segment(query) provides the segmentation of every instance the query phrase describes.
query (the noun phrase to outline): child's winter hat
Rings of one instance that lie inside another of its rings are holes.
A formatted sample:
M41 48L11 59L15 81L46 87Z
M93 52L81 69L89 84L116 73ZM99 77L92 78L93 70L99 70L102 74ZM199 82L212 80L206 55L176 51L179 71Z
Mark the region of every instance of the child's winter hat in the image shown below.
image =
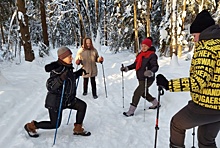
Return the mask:
M71 50L67 47L60 47L57 52L58 57L59 59L63 59L70 55L72 55L72 54Z
M152 41L149 39L147 38L143 40L142 43L143 44L147 45L149 47L153 46L152 45Z
M207 10L204 10L202 11L198 14L193 22L190 27L190 31L191 35L193 33L200 33L207 28L215 24L215 22L213 18L212 18L210 14Z

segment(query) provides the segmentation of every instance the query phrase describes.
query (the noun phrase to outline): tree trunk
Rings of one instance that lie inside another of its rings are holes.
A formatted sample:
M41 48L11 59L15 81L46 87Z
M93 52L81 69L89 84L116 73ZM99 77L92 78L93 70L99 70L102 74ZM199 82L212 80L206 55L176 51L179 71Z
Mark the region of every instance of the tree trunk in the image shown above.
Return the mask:
M152 0L148 0L150 1L147 1L147 8L146 21L146 36L149 37L151 33L150 32L150 13L152 5Z
M79 1L80 0L76 0L76 3L78 11L80 26L80 35L81 45L83 42L84 37L85 39L85 30L82 17L81 12Z
M44 0L41 0L40 4L41 16L42 28L43 32L43 36L44 44L48 46L49 48L49 43L47 29L46 19L45 6Z
M19 23L21 35L23 48L24 48L25 60L28 61L32 62L35 59L33 50L32 49L30 38L29 28L28 23L28 17L26 13L25 2L25 0L17 0L17 4L18 10L17 15Z
M176 4L174 0L171 0L171 41L170 54L171 58L173 53L174 54L177 55L177 38L176 40L177 32L177 27L176 23L177 17L176 13L177 9L176 8Z
M2 43L5 44L5 40L4 35L2 24L0 24L1 31L2 37Z
M134 0L134 31L135 35L134 48L134 53L136 53L137 55L138 51L138 35L137 20L137 9L136 0Z
M107 18L106 20L107 15L106 17L107 13L106 9L107 7L107 0L105 0L105 4L104 13L104 45L108 46L106 45L108 45L107 40Z
M96 16L96 25L98 29L99 19L99 0L95 0L95 8L96 14L95 12Z

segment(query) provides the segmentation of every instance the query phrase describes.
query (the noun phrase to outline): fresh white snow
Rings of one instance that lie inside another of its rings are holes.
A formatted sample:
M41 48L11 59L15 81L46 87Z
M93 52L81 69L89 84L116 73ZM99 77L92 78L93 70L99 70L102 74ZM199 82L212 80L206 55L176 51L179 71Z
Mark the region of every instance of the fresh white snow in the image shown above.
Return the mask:
M88 137L76 136L72 134L73 125L75 121L75 115L76 111L73 110L69 124L66 125L70 109L63 112L62 124L58 130L56 139L56 143L53 147L53 142L55 130L47 130L39 129L40 138L30 138L23 128L24 124L33 120L40 121L49 119L47 109L43 107L47 91L46 88L46 81L49 76L44 70L44 66L49 63L56 60L56 49L51 49L51 56L44 58L37 57L32 63L23 61L19 66L12 62L0 63L0 148L46 148L50 147L59 148L133 148L150 148L154 147L155 133L156 110L152 110L146 109L144 112L144 107L148 108L151 104L147 101L145 105L144 99L140 100L138 107L133 117L125 117L122 113L128 110L134 90L137 86L137 81L134 69L124 74L124 102L122 96L122 74L120 70L121 64L128 65L134 62L135 55L125 51L113 55L105 46L98 53L104 57L104 69L107 91L107 99L105 92L102 65L98 64L99 73L96 79L97 83L98 99L94 100L91 94L91 87L89 84L89 92L87 96L82 96L82 78L80 78L79 85L77 91L77 97L85 101L88 106L86 116L84 122L84 128L93 134ZM169 146L169 125L171 117L179 110L186 105L190 97L189 92L172 93L165 91L165 93L161 98L161 105L159 117L159 128L157 140L157 148L164 148ZM157 74L161 73L165 75L168 79L188 76L188 73L191 60L185 61L184 55L182 58L171 62L169 58L160 57L159 62L160 68ZM186 137L185 142L186 148L192 147L193 138L192 133L192 129L186 131ZM157 85L154 83L150 88L150 92L153 96L158 97ZM219 134L216 140L218 146L220 147L220 137ZM77 49L70 47L73 52L73 57L75 56ZM195 136L195 146L197 147L197 140ZM172 64L174 62L179 64Z

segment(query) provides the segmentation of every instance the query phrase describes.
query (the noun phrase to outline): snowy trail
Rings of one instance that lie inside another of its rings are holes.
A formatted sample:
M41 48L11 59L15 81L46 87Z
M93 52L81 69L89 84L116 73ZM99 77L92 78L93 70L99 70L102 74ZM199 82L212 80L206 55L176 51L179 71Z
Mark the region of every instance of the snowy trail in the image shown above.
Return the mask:
M92 133L90 137L74 136L72 133L76 111L72 110L72 114L68 125L66 125L69 113L68 109L63 111L62 123L58 131L55 148L131 148L150 148L154 147L155 133L156 110L151 110L147 109L151 104L141 99L137 108L134 116L127 118L122 113L128 110L134 90L138 83L136 78L135 71L130 71L124 74L124 101L122 97L122 75L119 69L122 63L126 66L132 63L134 59L134 54L126 53L113 54L109 53L102 54L105 58L104 66L108 98L106 98L101 64L98 64L99 73L96 79L97 85L97 90L99 98L94 100L91 93L91 88L90 84L87 97L82 95L82 86L83 80L81 77L77 91L77 97L83 100L87 103L87 111L84 123L84 128ZM0 147L3 148L47 148L52 147L55 130L38 130L40 138L30 138L23 128L24 124L33 120L40 121L49 119L47 110L44 106L45 97L47 92L45 84L49 74L44 71L44 65L54 60L52 57L45 60L36 59L36 62L32 63L24 62L18 66L12 64L1 71L0 80ZM159 120L159 128L157 140L157 147L160 148L168 147L169 143L169 125L171 117L186 104L190 98L189 93L170 93L166 91L161 98L161 104ZM184 61L180 61L182 66L175 69L169 68L164 58L160 64L162 65L158 73L163 73L170 78L188 75L187 71L189 64ZM186 132L186 147L192 147L192 131L191 129ZM158 97L157 85L154 83L150 89L150 92L153 96ZM219 146L220 137L219 134L216 140ZM197 140L195 136L195 145L197 148ZM146 104L146 112L144 110L145 102Z
M26 120L32 118L37 115L37 114L41 108L39 105L42 101L42 97L46 95L42 92L45 92L45 88L44 88L40 85L42 80L38 79L43 75L41 73L37 74L38 76L35 78L33 78L33 81L28 83L27 82L26 80L27 74L26 72L19 72L19 77L17 72L10 72L11 73L6 73L4 74L8 76L7 79L9 82L13 82L14 84L9 84L12 85L8 88L8 92L10 89L11 93L10 99L6 102L4 114L1 114L1 120L5 122L0 125L1 127L1 135L0 143L6 147L12 147L13 143L8 143L7 139L9 139L12 141L16 141L17 135L21 135L21 131L23 134L23 129L17 128L19 127L23 127ZM15 77L22 80L21 82L25 83L26 88L22 88L18 86L23 85L24 84L16 84L17 83L12 81ZM36 94L32 93L33 88L35 90ZM18 92L20 92L15 94L14 91ZM19 69L14 69L14 71L16 71ZM13 136L10 134L14 132ZM21 98L24 96L25 94L25 98ZM33 75L35 75L34 72ZM41 99L36 99L39 98Z

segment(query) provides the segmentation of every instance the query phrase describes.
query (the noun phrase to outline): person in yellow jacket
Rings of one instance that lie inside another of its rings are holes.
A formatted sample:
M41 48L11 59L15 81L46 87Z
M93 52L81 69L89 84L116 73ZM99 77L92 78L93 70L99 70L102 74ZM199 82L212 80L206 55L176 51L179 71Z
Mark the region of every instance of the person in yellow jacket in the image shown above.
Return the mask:
M92 43L92 42L91 38L85 37L87 38L84 38L82 47L78 50L76 57L76 61L75 61L77 65L79 65L81 64L83 69L86 70L87 73L83 75L83 95L87 95L88 91L88 82L90 77L91 82L92 92L93 98L96 99L98 98L97 93L96 86L96 82L95 77L97 76L98 72L98 71L97 67L96 62L101 63L105 60L104 59L102 56L99 56L98 52L94 47Z
M196 44L194 54L191 63L190 72L190 76L185 78L172 79L168 81L162 74L157 75L156 80L157 85L162 87L171 92L190 91L191 96L192 100L189 101L188 104L172 117L170 125L170 148L184 148L185 130L198 126L197 136L198 138L198 144L199 148L217 148L215 140L217 136L220 129L220 26L215 24L215 22L207 10L203 10L198 14L193 22L190 27L190 32L194 37L194 41Z

